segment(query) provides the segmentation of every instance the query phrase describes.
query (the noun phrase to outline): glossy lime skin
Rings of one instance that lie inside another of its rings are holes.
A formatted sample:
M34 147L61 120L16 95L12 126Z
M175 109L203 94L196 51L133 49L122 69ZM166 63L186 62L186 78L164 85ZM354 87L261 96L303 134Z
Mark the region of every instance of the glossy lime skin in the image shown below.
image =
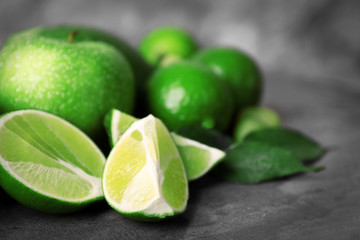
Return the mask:
M139 45L139 50L144 59L151 65L156 66L160 65L162 66L167 65L172 62L190 57L197 49L197 45L194 39L191 34L184 30L179 28L173 27L160 27L162 28L157 28L145 35Z
M192 57L193 59L202 63L209 67L227 83L232 92L235 102L235 107L236 111L239 111L245 107L257 104L260 99L262 87L262 78L260 70L254 61L246 54L234 48L226 47L213 47L200 51Z
M273 110L269 108L261 107L248 107L238 115L238 119L236 124L234 133L234 137L237 142L242 142L245 137L252 132L265 128L274 127L278 127L281 125L281 121L279 115Z
M30 38L43 37L61 41L66 41L71 32L76 31L77 33L73 39L73 43L88 42L102 42L110 45L114 47L124 55L130 66L133 73L136 85L136 101L135 112L134 114L140 117L147 115L148 113L145 102L146 86L148 79L153 70L152 68L133 47L122 39L114 35L104 31L90 27L73 25L56 25L52 26L48 26L32 28L15 34L8 38L5 45L15 42L23 42Z
M233 103L228 89L218 77L206 67L198 63L181 61L170 65L166 67L160 68L156 71L150 80L149 85L149 102L152 113L164 121L165 125L171 130L175 130L182 126L191 125L200 125L207 128L215 128L219 130L225 130L227 129L233 113Z
M102 124L103 116L112 108L117 108L129 113L133 110L134 96L134 81L132 72L128 63L122 54L111 45L99 41L74 42L69 44L66 38L61 40L43 37L29 38L25 41L18 41L8 42L0 53L0 112L8 112L23 109L37 109L52 113L69 121L89 135L93 137L99 134L102 130Z
M56 26L38 27L34 28L23 31L13 35L14 36L9 37L5 43L5 45L10 43L14 41L23 41L29 38L39 37L43 37L55 39L62 41L67 40L70 33L74 31L78 31L76 35L73 39L73 43L86 42L103 42L113 46L123 54L128 61L132 69L137 85L141 86L145 85L148 78L152 71L152 69L145 61L136 50L131 47L128 43L121 39L107 32L89 27L73 25L54 25Z

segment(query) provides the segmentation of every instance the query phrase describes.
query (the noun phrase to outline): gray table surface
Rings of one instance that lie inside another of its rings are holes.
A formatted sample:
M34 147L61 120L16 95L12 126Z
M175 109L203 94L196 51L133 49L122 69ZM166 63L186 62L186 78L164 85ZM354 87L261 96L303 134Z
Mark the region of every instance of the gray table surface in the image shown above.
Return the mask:
M325 84L298 76L275 73L267 73L267 87L263 102L279 111L285 125L302 131L311 136L330 150L316 165L325 166L326 170L319 173L300 174L292 177L256 185L247 185L220 181L210 175L190 184L190 197L187 210L183 215L165 222L153 223L136 222L124 217L112 209L104 202L75 213L66 215L51 215L38 212L22 206L2 192L0 194L0 227L1 239L202 239L319 239L360 239L360 208L359 204L360 192L360 175L359 148L357 143L360 139L360 110L358 106L360 94L349 87L344 87L340 81Z
M122 37L135 46L147 31L161 25L176 25L192 31L202 47L213 45L231 45L243 49L254 57L265 71L265 93L263 103L274 108L281 114L284 125L297 129L311 136L330 151L315 165L324 166L325 170L319 173L308 173L256 185L246 185L221 181L209 175L190 184L190 198L186 212L180 216L168 221L156 223L143 223L130 220L116 212L103 202L76 213L65 215L51 215L32 210L19 204L0 189L0 239L208 239L265 239L317 240L360 239L360 147L360 88L359 79L360 75L359 60L360 52L359 11L360 2L351 0L298 1L294 0L211 0L207 1L195 0L172 1L168 0L141 1L131 0L77 1L69 0L13 0L0 2L0 46L11 33L39 25L66 23L89 25L104 29Z

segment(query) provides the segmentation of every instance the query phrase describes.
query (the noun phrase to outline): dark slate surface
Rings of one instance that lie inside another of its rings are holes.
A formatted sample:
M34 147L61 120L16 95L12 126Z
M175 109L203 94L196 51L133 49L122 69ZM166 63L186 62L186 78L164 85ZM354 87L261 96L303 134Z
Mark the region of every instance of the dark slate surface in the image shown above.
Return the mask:
M139 223L125 218L113 210L104 202L70 215L48 215L22 206L13 200L0 189L0 239L240 239L274 239L317 240L360 239L360 163L359 159L360 123L360 84L359 80L360 38L359 23L360 2L355 0L287 1L271 0L211 0L207 1L195 0L172 1L168 0L141 1L125 0L87 1L57 0L14 0L0 2L0 46L8 35L19 30L39 25L66 23L84 24L105 29L123 37L135 46L146 31L160 25L172 24L186 28L193 32L202 46L221 44L232 45L245 50L257 59L265 71L266 85L263 103L279 111L286 126L305 132L330 150L315 166L326 166L324 172L301 174L276 181L255 185L245 185L221 181L209 176L190 184L190 198L187 211L177 218L162 223Z

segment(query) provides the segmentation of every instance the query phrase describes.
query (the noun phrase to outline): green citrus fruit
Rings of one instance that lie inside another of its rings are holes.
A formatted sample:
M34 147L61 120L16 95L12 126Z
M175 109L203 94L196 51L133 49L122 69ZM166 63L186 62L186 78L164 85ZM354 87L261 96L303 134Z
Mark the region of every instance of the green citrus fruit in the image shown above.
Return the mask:
M191 139L183 137L174 133L171 133L179 152L183 162L187 176L188 180L190 181L198 179L203 176L208 172L215 166L222 161L226 153L216 148L211 147Z
M262 84L261 72L255 62L246 54L234 48L226 47L215 47L200 51L192 57L193 59L207 65L227 83L231 91L235 101L235 108L237 112L247 106L256 105L260 99Z
M110 147L113 148L117 142L124 133L134 122L138 120L138 119L117 109L112 109L105 115L104 122L104 126L106 130L109 137L109 139Z
M245 137L250 133L260 129L272 127L277 127L281 125L281 121L279 115L273 110L268 108L262 107L249 107L244 110L238 115L238 119L236 125L234 134L236 142L242 142Z
M53 33L56 37L46 35L38 37L14 37L10 39L0 53L0 111L7 112L23 109L36 109L49 112L66 119L92 137L97 135L103 130L102 125L104 115L112 108L117 108L129 113L133 110L135 85L132 72L126 59L119 51L110 44L98 40L76 41L77 37L82 36L79 29L78 34L71 33L64 35ZM23 34L32 35L31 31ZM73 37L72 41L67 40L71 36Z
M162 65L160 66L168 65L168 64L181 59L185 59L192 55L197 49L197 45L191 34L184 30L176 27L161 27L153 30L144 36L139 46L139 50L142 55L147 62L154 66Z
M35 209L52 213L60 213L71 212L84 207L90 203L104 198L101 187L101 177L103 168L105 164L105 158L95 144L81 131L69 123L51 114L35 110L20 110L3 115L0 119L0 185L8 194L21 203Z
M193 62L178 62L159 69L154 73L149 82L149 93L148 91L150 109L152 113L164 121L164 122L171 130L175 130L182 126L191 125L201 125L207 128L215 128L221 130L226 130L233 113L233 102L227 88L223 83L216 75L203 65Z
M123 214L134 219L148 221L159 220L182 213L186 208L188 197L188 184L183 164L178 151L167 129L161 121L150 115L149 116L136 122L128 129L124 133L111 152L107 160L104 171L102 180L105 199L114 209Z
M16 41L25 41L30 38L39 37L43 37L55 39L63 41L63 40L68 38L71 32L76 31L77 33L73 40L74 43L81 42L102 42L110 45L114 47L123 54L129 63L133 72L136 83L136 85L140 88L146 84L147 80L151 73L152 69L143 59L139 53L126 42L118 37L105 31L89 27L73 25L57 25L53 26L48 26L38 27L26 30L15 34L9 37L5 43L5 45L12 43ZM144 92L142 88L137 90Z
M209 171L217 164L221 161L225 154L224 152L216 148L211 147L196 141L181 136L175 133L171 133L171 135L179 152L183 162L187 176L188 180L191 181L199 178L204 175ZM110 140L110 145L113 147L117 142L123 134L134 122L139 120L132 116L115 109L113 109L106 115L104 123Z

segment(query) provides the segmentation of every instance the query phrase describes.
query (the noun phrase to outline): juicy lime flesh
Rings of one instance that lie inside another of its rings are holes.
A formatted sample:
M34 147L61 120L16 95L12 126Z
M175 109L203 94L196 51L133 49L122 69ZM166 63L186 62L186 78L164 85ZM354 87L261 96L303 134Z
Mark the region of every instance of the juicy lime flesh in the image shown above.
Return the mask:
M122 114L120 113L118 117L119 117L118 122L114 122L112 123L116 125L111 129L117 129L116 135L112 137L113 143L114 146L115 144L121 135L130 127L132 123L136 121L136 118L133 117L129 115L122 113ZM119 113L118 111L117 113Z
M165 127L161 122L157 120L156 123L156 128L158 136L158 145L160 157L160 168L162 171L164 176L164 180L162 186L163 193L166 200L173 208L180 208L186 200L186 195L187 183L185 178L184 180L184 172L181 158L175 145L169 133Z
M144 166L146 162L146 153L144 147L139 140L132 136L123 140L121 148L118 148L112 158L116 158L118 160L109 162L107 176L109 176L106 180L106 185L110 186L108 193L110 198L116 202L120 203L123 196L124 192L133 179Z
M197 176L201 174L206 170L209 168L209 161L207 160L211 159L211 155L210 152L200 148L192 146L182 146L178 148L178 149L181 155L184 159L183 160L186 171L188 178L188 179L192 179Z
M144 208L150 204L156 196L157 191L156 187L150 179L154 178L153 177L152 173L144 169L138 173L132 180L125 191L123 198L122 197L121 202L124 207L128 209L135 209Z
M102 191L95 193L93 191L99 191L101 174L104 163L104 158L94 145L87 143L88 138L79 131L63 121L53 116L40 114L36 111L31 111L23 114L16 115L6 121L0 129L0 137L1 141L0 150L2 164L18 179L26 185L42 193L64 199L82 199L94 194L100 196Z
M121 212L126 212L139 211L147 206L150 206L156 198L163 197L168 205L175 209L180 209L185 205L187 198L187 181L183 166L175 145L165 126L159 120L152 117L151 121L148 117L135 123L127 130L111 152L104 173L104 189L106 198L115 205L115 208L119 207ZM156 214L157 209L149 210L152 214Z
M172 136L176 144L182 158L188 179L189 181L197 179L202 176L206 173L218 163L225 155L225 153L219 149L213 148L198 142L178 135L172 132Z

